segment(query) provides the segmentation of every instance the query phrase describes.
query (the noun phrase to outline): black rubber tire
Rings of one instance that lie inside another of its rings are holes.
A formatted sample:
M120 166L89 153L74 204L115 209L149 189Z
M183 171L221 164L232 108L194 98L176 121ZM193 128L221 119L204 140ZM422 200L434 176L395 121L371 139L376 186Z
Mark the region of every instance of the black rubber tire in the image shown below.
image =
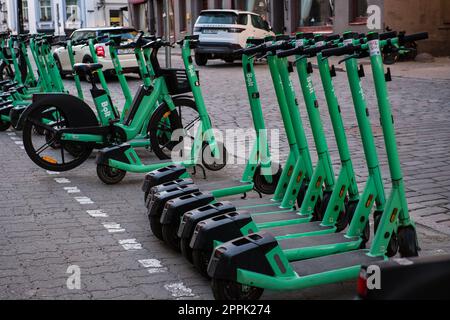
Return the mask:
M324 194L320 202L319 210L315 210L314 212L314 216L313 220L316 221L322 221L326 210L328 206L331 196L331 192L324 192Z
M164 149L160 147L164 145L169 142L163 137L158 136L161 120L170 111L169 119L171 126L171 132L176 129L182 128L183 125L177 111L173 111L171 112L169 108L166 104L161 104L153 113L149 122L147 129L148 134L150 139L150 143L152 150L155 154L160 160L166 160L171 158L163 151ZM195 103L192 99L184 98L173 98L174 105L178 108L191 108L197 112L197 108ZM168 149L171 150L180 142L176 141L168 144Z
M11 125L9 122L5 122L1 120L0 121L0 132L6 131Z
M169 223L171 224L163 224L162 227L162 233L164 242L170 247L175 250L179 252L180 252L180 239L177 234L178 228L179 228L179 224L173 223Z
M205 156L208 152L212 158L212 153L208 143L204 143L202 149L202 165L207 169L211 171L220 171L226 166L228 158L228 152L226 148L222 142L216 141L220 154L219 164L214 159L213 163L209 163L205 161Z
M370 224L371 223L367 222L363 231L362 236L361 234L362 241L360 247L360 249L365 249L366 247L366 245L370 239Z
M25 150L28 155L32 161L40 167L47 170L59 172L69 171L77 167L86 161L92 152L93 147L88 145L81 145L80 143L80 148L85 150L79 154L79 157L70 162L66 164L54 164L44 160L39 156L35 152L34 147L32 143L32 139L34 124L28 119L37 118L40 113L48 109L50 107L44 105L38 108L37 108L30 113L27 118L24 122L23 134L23 141ZM71 127L70 123L70 119L66 119L67 127Z
M255 190L263 194L270 195L274 194L275 191L282 173L282 168L280 164L278 167L278 171L274 174L272 176L272 181L270 184L261 173L261 165L258 165L254 173L253 179L254 187Z
M399 249L399 244L397 234L394 230L386 250L386 256L388 257L392 257L396 255ZM377 232L378 226L380 222L382 214L382 212L376 211L374 214L374 234Z
M165 240L163 239L162 230L162 226L160 222L160 217L156 216L150 216L149 214L149 218L150 226L151 230L154 236L158 238L160 240Z
M199 66L205 66L207 64L208 60L208 56L205 54L201 54L195 53L194 59L195 57L195 63Z
M9 65L2 64L0 67L0 81L7 80L13 80L15 76L15 75L12 69Z
M213 277L211 285L214 297L217 300L257 300L261 297L264 292L264 289L251 286L244 286L236 282L227 280L215 279Z
M224 60L225 62L230 64L234 63L235 59L233 58L225 58Z
M399 227L397 231L398 236L399 250L401 257L415 257L419 255L419 251L420 249L418 243L417 234L415 228L411 226L405 227Z
M126 174L126 171L101 164L98 164L96 170L97 168L97 175L100 180L104 183L108 185L112 185L120 183L124 178Z
M54 57L55 63L61 77L61 79L65 79L66 75L63 70L62 67L59 57L55 54Z
M209 261L210 261L211 253L196 249L195 249L193 250L192 251L192 262L195 267L200 274L204 277L206 278L210 278L207 272Z
M336 223L336 228L337 228L336 232L340 232L342 231L350 224L355 212L358 205L359 201L353 201L349 203L347 204L349 205L345 205L345 209L341 214L338 219Z
M189 262L193 263L193 258L192 249L190 246L190 239L182 238L180 242L180 250L182 254Z
M308 185L305 180L303 180L299 191L297 197L297 205L299 209L301 207L305 197L308 186Z

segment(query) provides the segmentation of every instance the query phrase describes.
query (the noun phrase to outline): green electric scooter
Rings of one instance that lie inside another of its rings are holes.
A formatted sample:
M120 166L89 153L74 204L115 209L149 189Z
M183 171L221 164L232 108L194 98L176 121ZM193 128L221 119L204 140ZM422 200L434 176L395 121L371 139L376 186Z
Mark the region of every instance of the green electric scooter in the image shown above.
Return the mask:
M418 249L416 234L413 223L408 214L399 159L396 145L392 114L387 94L386 81L390 77L385 75L381 55L381 49L392 43L400 44L407 40L419 40L428 38L425 33L380 41L378 33L370 33L367 37L368 43L356 46L350 45L336 49L329 49L322 52L324 56L360 53L364 51L370 51L372 69L383 130L392 183L392 190L382 215L371 246L368 250L358 250L299 261L290 263L275 238L269 233L257 233L222 244L214 252L208 270L209 275L213 278L212 286L215 299L258 299L265 288L275 290L289 290L306 288L324 284L356 279L360 271L361 264L367 264L387 259L386 251L394 231L398 228L398 236L402 238L400 252L404 257L417 255Z

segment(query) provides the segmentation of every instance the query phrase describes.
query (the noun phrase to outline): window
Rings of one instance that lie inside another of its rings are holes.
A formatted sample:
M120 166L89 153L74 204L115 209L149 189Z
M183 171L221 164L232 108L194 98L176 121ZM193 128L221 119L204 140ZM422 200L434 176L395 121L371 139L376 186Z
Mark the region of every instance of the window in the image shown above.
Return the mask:
M237 22L237 15L233 13L219 12L208 12L201 14L198 19L197 23L202 24L236 24Z
M40 21L44 22L51 21L52 21L52 15L51 0L39 0L40 10Z
M28 23L28 1L26 0L22 0L22 7L23 21L24 23Z
M187 24L186 13L187 15L186 8L186 1L180 1L179 4L180 20L179 18L180 27L180 31L182 31L182 32L187 30Z
M267 30L268 28L267 23L259 16L255 15L251 15L252 25L256 28L264 30Z
M248 15L246 14L239 14L238 17L237 24L243 25L247 25L248 23Z
M298 24L299 27L316 26L328 26L333 24L334 8L334 0L298 0L299 19Z
M350 13L349 15L351 24L352 23L357 23L355 24L362 23L360 24L366 23L367 17L367 6L368 8L367 0L351 0L349 4Z
M66 0L66 22L76 22L80 20L79 17L79 5L78 0Z

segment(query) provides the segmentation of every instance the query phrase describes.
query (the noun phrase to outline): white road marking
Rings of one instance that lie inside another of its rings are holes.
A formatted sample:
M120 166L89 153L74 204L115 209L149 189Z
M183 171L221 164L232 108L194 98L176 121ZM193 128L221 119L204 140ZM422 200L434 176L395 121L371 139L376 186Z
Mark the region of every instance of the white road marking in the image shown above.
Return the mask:
M58 175L61 173L59 172L51 171L47 170L47 172L46 170L47 174L52 175Z
M14 132L7 132L6 134L9 136L14 136L17 134Z
M126 250L138 250L142 249L142 245L135 240L137 239L125 239L123 240L119 240L119 244Z
M109 233L118 233L126 231L124 230L126 229L122 228L120 224L113 222L105 222L101 224L108 230Z
M20 146L20 149L25 150L24 146Z
M54 178L54 179L57 183L64 184L70 183L70 180L66 178Z
M180 282L179 283L175 283L169 284L164 285L164 288L170 292L173 297L178 297L176 298L183 297L192 297L195 295L192 293L192 289L189 288L184 285L184 283Z
M23 145L23 141L15 141L13 142L17 145Z
M151 274L166 272L167 272L168 269L162 265L161 261L160 261L157 259L145 259L141 260L138 260L138 261L143 267L147 269L147 271Z
M79 193L81 192L79 188L77 187L64 187L64 191L65 189L69 194L74 193Z
M75 200L81 204L94 204L94 202L89 198L84 196L82 197L74 197Z
M101 210L88 210L86 211L91 217L96 218L100 218L104 217L104 218L108 217L108 214L106 213Z
M13 140L20 140L20 137L18 137L14 135L15 136L11 136L9 137Z

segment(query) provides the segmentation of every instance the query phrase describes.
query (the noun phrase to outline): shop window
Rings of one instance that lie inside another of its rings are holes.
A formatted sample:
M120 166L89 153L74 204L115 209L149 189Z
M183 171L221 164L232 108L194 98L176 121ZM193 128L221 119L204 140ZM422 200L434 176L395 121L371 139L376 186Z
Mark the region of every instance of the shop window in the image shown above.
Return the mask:
M28 2L27 0L23 0L22 3L22 7L23 21L24 23L28 23Z
M301 0L297 2L298 22L298 27L308 27L325 26L329 26L333 25L334 9L334 0Z
M349 12L350 21L348 21L352 24L365 24L367 21L367 6L368 8L367 0L351 0L349 4L350 14Z
M41 22L47 22L52 21L52 11L51 0L41 0L39 1L40 9L40 16L39 18Z
M182 0L180 1L179 2L179 7L180 17L179 21L180 25L180 31L187 31L187 27L186 14L187 14L186 9L186 0Z

